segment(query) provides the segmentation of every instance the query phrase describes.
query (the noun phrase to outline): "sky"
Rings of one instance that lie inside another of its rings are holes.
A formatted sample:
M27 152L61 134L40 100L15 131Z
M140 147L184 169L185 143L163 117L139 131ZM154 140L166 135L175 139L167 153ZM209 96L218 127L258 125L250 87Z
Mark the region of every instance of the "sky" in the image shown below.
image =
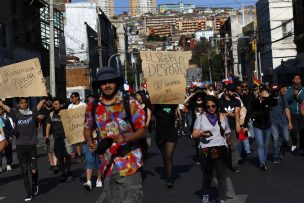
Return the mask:
M223 7L223 6L227 7L232 7L236 8L240 7L240 2L243 2L245 6L246 5L253 5L258 0L156 0L157 4L173 3L174 4L180 2L188 3L193 4L197 6ZM128 11L129 1L130 0L114 0L115 13L121 13L124 11ZM72 2L83 2L86 0L72 0Z

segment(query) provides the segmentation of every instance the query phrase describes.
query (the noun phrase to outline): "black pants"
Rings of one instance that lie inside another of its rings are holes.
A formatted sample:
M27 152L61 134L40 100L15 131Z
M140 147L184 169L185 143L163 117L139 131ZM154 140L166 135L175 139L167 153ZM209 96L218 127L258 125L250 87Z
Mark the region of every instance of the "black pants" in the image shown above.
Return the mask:
M225 165L223 159L224 157L212 160L211 159L206 157L202 150L200 148L199 153L200 165L201 167L203 179L202 177L202 189L203 195L209 195L209 193L211 182L213 178L214 170L218 183L219 199L222 200L226 200L226 192L227 188L226 181Z
M70 175L71 162L71 158L69 154L67 152L64 139L63 138L61 139L55 139L54 142L54 151L55 155L58 160L59 168L61 172L61 175L65 176L66 175Z
M4 151L4 154L6 159L7 165L12 165L12 160L13 162L12 157L12 141L11 143L8 139L7 142L8 140L8 144ZM3 157L1 153L0 155L0 167L2 167L2 157Z
M303 127L304 121L304 117L301 115L291 115L291 118L293 127L290 131L290 133L292 141L292 145L297 146L298 143L300 149L304 149L304 125ZM298 132L299 134L299 144L298 142Z
M38 177L37 162L37 150L36 145L16 145L17 156L18 158L21 169L21 175L23 179L25 190L27 194L31 194L32 193L32 189L37 186ZM30 184L29 175L29 171L31 172L32 178L32 185ZM31 171L35 170L36 172L34 173Z

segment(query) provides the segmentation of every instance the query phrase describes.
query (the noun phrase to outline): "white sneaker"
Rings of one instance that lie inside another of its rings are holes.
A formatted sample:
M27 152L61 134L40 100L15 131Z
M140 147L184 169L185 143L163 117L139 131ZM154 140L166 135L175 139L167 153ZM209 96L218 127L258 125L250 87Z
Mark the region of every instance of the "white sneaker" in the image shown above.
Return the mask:
M9 165L8 164L6 170L9 171L13 170L11 169L13 168Z
M97 179L96 184L96 188L101 188L102 186L102 181L99 179Z
M92 189L92 185L90 180L89 180L84 184L84 188L89 191L93 190Z

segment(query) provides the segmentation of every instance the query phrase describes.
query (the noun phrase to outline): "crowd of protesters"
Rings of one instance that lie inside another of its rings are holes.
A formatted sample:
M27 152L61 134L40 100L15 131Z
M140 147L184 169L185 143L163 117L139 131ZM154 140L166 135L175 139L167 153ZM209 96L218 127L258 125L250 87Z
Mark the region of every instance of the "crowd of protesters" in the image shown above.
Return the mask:
M92 87L102 93L96 97L90 96L86 97L87 108L85 116L84 142L73 145L68 145L59 112L65 108L72 109L85 104L77 92L71 93L69 102L59 98L46 97L41 99L37 106L30 110L27 98L20 98L16 99L17 109L11 108L0 101L0 172L2 172L2 157L6 158L6 171L12 170L13 141L15 138L17 156L20 166L26 194L25 201L31 201L38 193L37 129L41 128L45 139L45 148L50 166L49 170L58 175L61 182L73 182L72 161L85 162L85 177L84 188L89 191L95 186L102 188L103 202L141 202L143 196L140 169L148 154L148 150L153 140L160 151L164 166L164 174L168 188L173 188L173 156L179 136L186 136L194 140L196 164L200 164L202 172L202 191L203 203L208 203L210 186L214 170L218 183L219 196L217 201L222 203L226 202L226 192L227 188L225 171L227 167L237 174L241 172L241 163L257 156L257 167L264 171L268 170L270 161L276 164L285 159L285 153L290 150L294 155L304 154L304 101L304 94L300 76L296 74L293 78L293 84L289 87L283 85L273 84L269 85L265 84L249 86L246 81L214 87L206 83L187 88L184 102L178 105L172 104L152 105L147 90L143 89L133 93L127 88L123 88L124 79L116 75L112 68L106 67L99 70L97 80L92 82ZM95 169L97 173L96 184L91 183ZM272 159L268 155L268 151L271 146L272 150ZM155 132L154 140L152 138L153 132ZM31 182L28 178L31 173Z

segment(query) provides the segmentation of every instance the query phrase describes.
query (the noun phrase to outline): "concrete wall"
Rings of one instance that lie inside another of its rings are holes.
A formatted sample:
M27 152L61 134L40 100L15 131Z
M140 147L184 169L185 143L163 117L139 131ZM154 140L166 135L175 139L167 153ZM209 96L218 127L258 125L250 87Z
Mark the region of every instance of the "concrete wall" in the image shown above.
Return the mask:
M89 88L90 86L90 72L88 67L78 67L68 66L66 69L66 86L69 87L83 86Z
M71 3L66 5L66 15L65 34L66 48L67 54L71 54L77 57L82 61L88 60L87 49L88 51L88 42L86 30L85 22L93 29L97 32L97 23L96 4L90 3Z
M293 33L293 21L286 23L285 22L293 18L292 0L287 0L283 1L279 0L273 0L270 2L267 0L261 0L257 3L257 7L258 29L260 34L259 38L260 42L263 46L261 48L261 61L262 71L266 80L277 82L278 79L276 75L274 69L281 68L284 61L289 61L294 59L297 53L296 50L296 46L293 41L293 36L283 39L288 32ZM284 65L284 69L292 69L291 64L290 67Z

